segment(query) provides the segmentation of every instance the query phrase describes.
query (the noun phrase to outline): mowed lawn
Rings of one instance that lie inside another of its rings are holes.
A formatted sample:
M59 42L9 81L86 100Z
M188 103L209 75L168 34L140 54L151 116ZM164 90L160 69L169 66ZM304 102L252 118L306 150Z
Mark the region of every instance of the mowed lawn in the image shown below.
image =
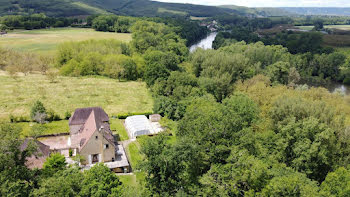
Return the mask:
M21 76L17 79L14 79L2 72L0 74L0 82L1 86L0 91L0 119L8 118L10 114L17 116L24 116L29 117L31 107L36 100L40 100L44 104L46 108L51 109L63 117L66 112L72 113L76 108L98 106L102 107L110 116L120 113L137 112L152 111L153 103L151 95L144 82L119 82L115 80L103 77L58 77L57 83L50 83L46 76L39 74L32 74L25 76Z
M96 31L92 29L86 28L49 28L51 29L29 30L16 30L0 37L0 47L10 48L21 51L39 52L46 53L52 53L56 51L57 45L63 42L72 41L81 41L91 39L115 39L127 42L131 41L131 34L125 33L101 32Z

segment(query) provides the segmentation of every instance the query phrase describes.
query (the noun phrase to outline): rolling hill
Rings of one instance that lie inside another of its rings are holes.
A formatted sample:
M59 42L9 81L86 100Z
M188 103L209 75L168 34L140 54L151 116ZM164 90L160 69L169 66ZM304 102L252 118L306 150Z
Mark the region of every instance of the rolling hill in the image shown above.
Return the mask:
M221 8L228 8L234 10L242 15L247 14L259 16L282 16L311 15L315 15L346 16L350 16L350 8L344 7L345 8L335 7L279 7L275 8L271 7L259 7L253 8L240 6L230 5L222 5Z
M112 13L120 15L137 16L147 16L151 17L156 16L166 16L183 15L203 17L209 17L224 14L239 14L236 10L211 6L206 6L189 4L171 3L166 3L147 0L48 0L0 0L0 15L19 14L23 15L37 13L44 13L48 16L62 17L98 14Z
M278 9L281 9L288 12L294 13L300 15L325 15L344 16L350 16L350 8L348 7L282 7Z
M263 16L265 17L270 16L289 16L296 15L296 14L280 8L267 8L269 7L263 8L251 8L242 6L230 5L223 5L218 7L224 8L228 8L234 10L240 14L242 15L246 15Z
M50 1L42 0L0 0L0 15L6 15L17 14L24 15L36 13L44 13L48 16L57 16L61 17L74 16L84 15L99 14L107 13L106 11L97 7L91 6L83 2L74 1L70 0L48 0Z
M87 4L102 8L116 14L122 15L139 16L151 16L174 15L187 15L201 17L209 17L224 14L238 13L234 10L225 8L221 8L212 6L208 6L188 4L174 3L166 3L147 0L82 0Z
M176 3L169 3L146 0L48 0L0 0L0 16L3 15L17 14L26 15L36 13L44 13L48 16L61 17L78 16L87 15L112 13L120 15L137 16L146 16L150 17L159 16L184 16L205 17L209 17L226 14L236 14L246 16L261 16L265 17L270 16L283 16L306 15L337 15L350 16L350 8L312 7L291 7L271 8L267 7L263 8L251 8L240 6L230 5L214 6L210 6Z

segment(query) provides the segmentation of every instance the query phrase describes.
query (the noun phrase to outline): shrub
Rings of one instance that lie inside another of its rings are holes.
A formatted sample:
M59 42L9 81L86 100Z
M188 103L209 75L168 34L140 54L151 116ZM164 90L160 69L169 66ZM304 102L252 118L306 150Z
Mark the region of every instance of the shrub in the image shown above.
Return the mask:
M47 78L50 82L51 83L55 83L58 76L58 72L53 70L48 70L50 71L46 72L46 76Z
M140 115L144 115L148 116L153 114L153 112L147 111L145 112L138 112L130 113L132 112L124 113L120 113L115 116L119 119L125 119L129 116Z
M34 121L42 123L46 118L46 109L41 101L37 100L34 104L31 109L31 117Z
M61 120L60 116L57 114L52 110L48 110L46 120L49 121L56 121Z
M71 116L71 113L67 111L66 110L64 117L67 121Z
M19 116L17 117L11 114L10 113L9 118L11 123L24 122L30 122L30 121L27 117L21 116Z

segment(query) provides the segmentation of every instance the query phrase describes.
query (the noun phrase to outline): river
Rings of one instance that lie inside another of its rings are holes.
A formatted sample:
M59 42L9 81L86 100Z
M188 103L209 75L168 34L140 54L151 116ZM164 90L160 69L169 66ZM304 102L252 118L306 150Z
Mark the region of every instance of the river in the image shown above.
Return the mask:
M334 93L335 91L339 91L341 93L345 95L350 95L350 86L344 84L338 83L330 83L332 84L324 85L310 85L308 86L315 87L321 87L326 88L329 92Z
M212 32L206 37L190 47L190 52L192 52L196 50L198 48L208 49L212 49L213 42L215 39L217 35L217 32ZM331 84L322 86L314 85L309 84L309 86L314 87L323 87L327 89L332 93L337 90L338 91L339 91L346 95L350 95L350 86L345 85L340 83L333 83Z
M196 50L198 48L208 49L212 49L213 42L215 39L217 35L217 32L213 32L211 33L206 37L190 47L190 52L192 52Z

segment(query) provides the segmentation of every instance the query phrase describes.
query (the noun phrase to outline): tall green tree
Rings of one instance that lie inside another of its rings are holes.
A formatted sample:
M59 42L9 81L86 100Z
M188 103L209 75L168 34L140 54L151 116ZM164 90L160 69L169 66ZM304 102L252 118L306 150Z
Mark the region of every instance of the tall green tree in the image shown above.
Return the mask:
M106 197L119 196L121 193L122 188L122 184L119 180L116 174L109 169L108 167L101 163L95 165L90 169L89 170L84 172L84 180L81 182L82 188L79 194L80 196L87 197Z
M49 177L56 173L56 172L61 171L65 169L67 165L64 155L63 155L59 153L55 153L53 154L52 154L48 157L43 165L43 171L45 175Z
M34 176L34 172L28 169L25 164L26 162L26 158L31 156L36 149L35 144L29 143L25 149L21 150L21 146L24 141L20 138L21 129L13 124L1 123L0 126L0 196L28 196L33 187L37 177Z
M322 182L320 190L321 196L325 196L336 197L334 196L341 197L345 197L350 195L350 171L343 167L339 168L333 172L331 172L327 175L326 179Z
M66 196L70 197L79 196L79 194L81 190L81 184L83 180L84 177L80 170L76 167L70 167L68 168L63 170L56 173L49 177L41 179L40 183L39 181L39 186L32 193L32 195L38 197L61 197Z

